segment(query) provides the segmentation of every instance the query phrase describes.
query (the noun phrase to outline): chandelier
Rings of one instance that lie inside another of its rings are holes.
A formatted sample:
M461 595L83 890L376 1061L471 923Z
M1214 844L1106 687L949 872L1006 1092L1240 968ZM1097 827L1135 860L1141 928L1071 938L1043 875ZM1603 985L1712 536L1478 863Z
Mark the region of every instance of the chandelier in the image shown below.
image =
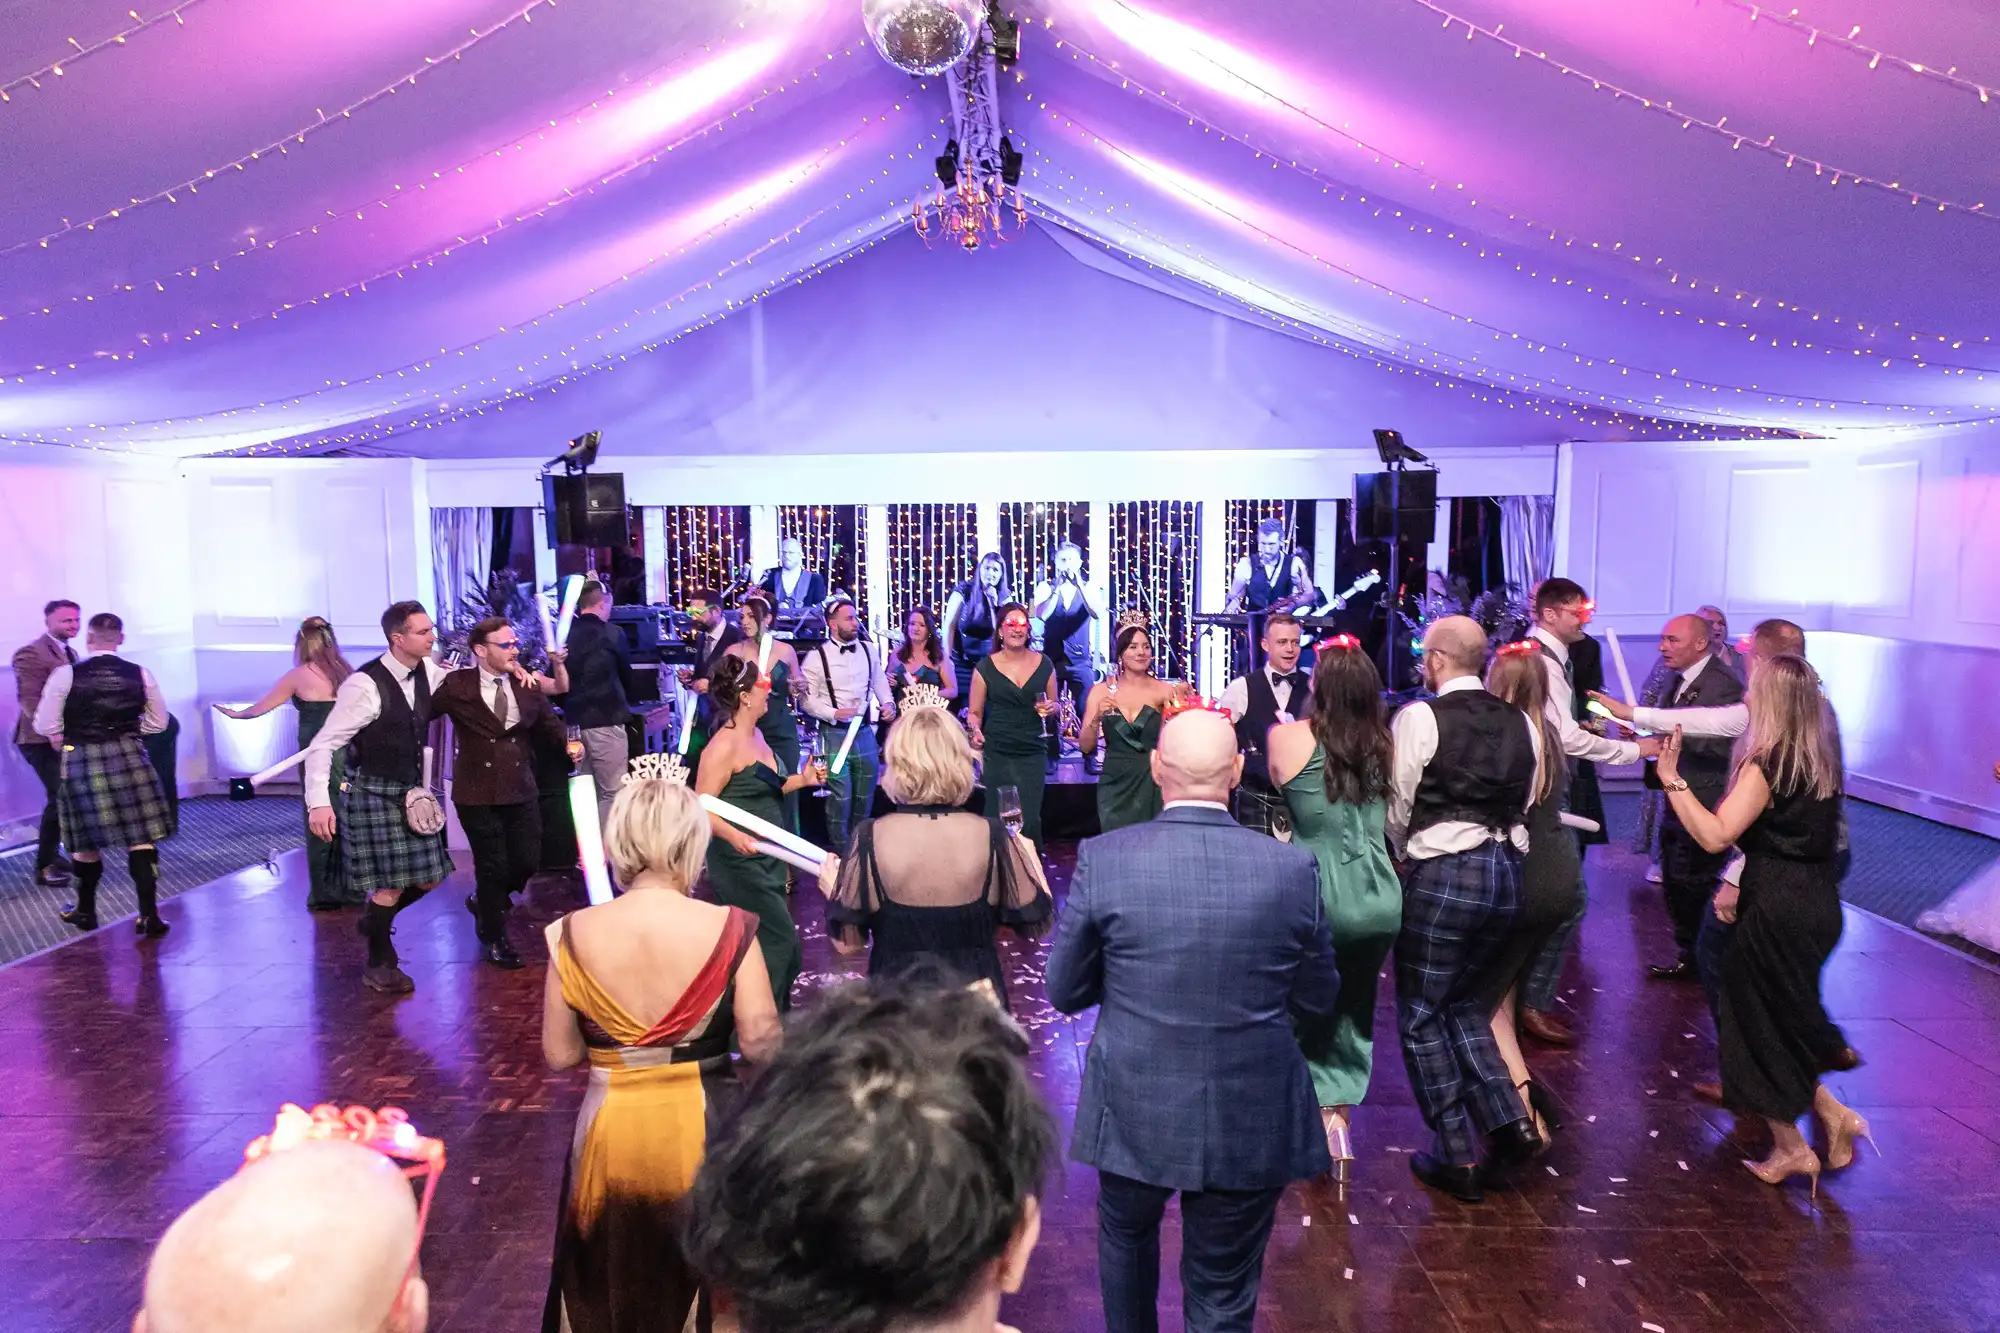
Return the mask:
M1010 21L990 19L975 26L970 49L963 61L947 70L946 81L956 134L934 163L939 186L934 200L916 202L911 212L915 230L928 246L934 238L946 240L969 254L988 244L1016 240L1028 227L1027 201L1020 188L1024 158L1003 130L999 105L998 67L1018 57L1018 29Z

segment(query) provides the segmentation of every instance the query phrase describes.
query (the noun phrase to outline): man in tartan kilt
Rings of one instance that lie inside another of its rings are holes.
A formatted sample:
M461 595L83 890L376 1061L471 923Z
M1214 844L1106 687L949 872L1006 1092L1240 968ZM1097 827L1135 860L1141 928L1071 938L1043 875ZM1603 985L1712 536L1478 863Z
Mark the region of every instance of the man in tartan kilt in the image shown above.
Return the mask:
M389 651L360 667L340 685L332 712L306 753L304 778L309 827L314 835L330 841L338 827L329 789L333 754L350 745L343 847L349 884L369 896L358 929L367 941L368 959L362 980L367 987L388 994L408 994L415 983L401 970L392 939L394 917L416 903L453 869L443 832L423 836L410 829L404 810L407 793L426 782L424 758L432 714L431 695L449 673L430 658L437 634L423 605L405 600L388 607L381 620Z
M1397 1023L1405 1060L1420 1110L1435 1136L1431 1151L1412 1154L1411 1169L1420 1181L1468 1203L1483 1199L1477 1137L1482 1130L1490 1139L1489 1167L1505 1169L1532 1156L1541 1145L1492 1037L1489 977L1520 908L1522 859L1528 844L1524 816L1531 802L1540 761L1540 730L1536 722L1484 690L1479 677L1487 655L1487 635L1477 622L1462 616L1438 620L1424 636L1424 672L1437 697L1405 706L1393 721L1395 761L1386 825L1403 856L1404 918L1396 950Z
M36 732L49 738L61 761L57 795L61 833L75 866L78 900L60 911L61 919L84 931L97 928L96 893L103 873L102 850L124 847L140 909L135 928L142 939L156 939L169 931L157 907L158 842L174 832L172 813L140 738L166 730L169 714L152 673L115 655L124 638L121 618L101 612L87 623L87 659L52 671L33 720Z
M1312 716L1311 682L1309 673L1299 668L1302 651L1302 626L1290 612L1277 612L1265 618L1261 639L1264 663L1229 683L1217 703L1233 722L1244 761L1242 780L1234 795L1236 819L1243 825L1290 841L1291 818L1283 796L1271 783L1265 746L1270 729L1279 724Z

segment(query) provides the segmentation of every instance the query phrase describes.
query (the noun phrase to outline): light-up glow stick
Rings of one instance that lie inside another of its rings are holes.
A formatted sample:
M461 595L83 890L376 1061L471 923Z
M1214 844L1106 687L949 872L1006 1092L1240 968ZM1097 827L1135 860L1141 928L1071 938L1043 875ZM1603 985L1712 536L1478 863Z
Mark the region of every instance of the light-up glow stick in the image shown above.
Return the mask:
M858 711L849 724L846 733L835 757L829 766L829 772L834 775L840 774L858 733L865 720L865 714Z
M677 707L680 713L680 733L676 743L676 754L685 757L689 751L695 718L695 697L694 692L681 686L676 675L675 682Z
M1612 721L1632 731L1636 735L1643 736L1652 735L1649 731L1635 727L1631 723L1618 718L1609 708L1596 700L1592 700L1585 706L1588 712Z
M1637 706L1637 699L1629 670L1616 629L1606 628L1607 641L1611 649L1625 699L1628 705Z
M579 576L571 575L565 583L560 613L556 624L557 646L564 646L573 623L584 580Z
M545 642L545 649L561 649L564 645L557 640L553 621L550 613L547 594L538 592L535 599Z
M760 677L765 677L769 675L769 665L774 645L775 637L766 626L760 645L758 660L758 668Z
M588 896L592 906L612 901L613 893L606 866L599 821L595 780L588 772L572 775L569 781L569 804Z
M304 749L252 776L248 780L252 786L259 786L277 777L303 762L308 752Z
M764 841L769 842L811 863L811 869L816 870L829 853L779 826L741 809L715 796L703 793L698 798L704 809Z
M755 845L759 853L787 863L805 872L817 875L821 868L821 863L796 853L763 839L757 839Z
M1565 827L1579 830L1590 833L1602 832L1602 825L1596 821L1564 811L1558 814L1559 822Z

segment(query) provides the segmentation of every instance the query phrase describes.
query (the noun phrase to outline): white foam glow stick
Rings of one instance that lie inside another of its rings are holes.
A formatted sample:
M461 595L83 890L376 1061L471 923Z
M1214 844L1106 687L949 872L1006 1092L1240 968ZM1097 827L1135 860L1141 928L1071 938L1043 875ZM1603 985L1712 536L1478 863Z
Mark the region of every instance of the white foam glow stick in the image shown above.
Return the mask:
M763 839L757 839L755 848L762 854L787 863L805 872L817 875L821 867L821 863L796 853Z
M698 798L703 808L759 838L812 863L811 868L815 870L828 854L825 850L770 822L743 810L715 796L703 793Z
M538 592L535 599L545 640L545 649L559 649L564 646L556 639L553 621L550 613L547 594Z
M572 775L569 781L569 804L589 901L595 906L611 901L613 893L606 865L598 814L595 780L588 772Z
M580 576L572 575L566 581L559 615L556 627L557 638L555 646L563 646L573 623L584 581Z
M250 777L249 781L252 786L259 786L281 775L304 761L307 751L302 750L262 771Z
M1602 825L1596 821L1564 811L1558 813L1559 821L1563 826L1591 833L1602 832Z
M854 741L865 720L865 713L858 712L849 724L846 733L835 757L829 767L829 772L834 775L841 773Z
M675 682L677 707L679 711L681 724L679 736L676 743L676 754L685 757L689 751L695 719L695 696L694 692L681 686L676 675Z
M1612 652L1616 669L1627 704L1636 707L1637 701L1630 673L1617 632L1613 629L1607 628L1606 633L1607 640Z
M767 627L763 635L759 650L758 667L760 676L767 676L769 672L769 665L774 643L774 636Z

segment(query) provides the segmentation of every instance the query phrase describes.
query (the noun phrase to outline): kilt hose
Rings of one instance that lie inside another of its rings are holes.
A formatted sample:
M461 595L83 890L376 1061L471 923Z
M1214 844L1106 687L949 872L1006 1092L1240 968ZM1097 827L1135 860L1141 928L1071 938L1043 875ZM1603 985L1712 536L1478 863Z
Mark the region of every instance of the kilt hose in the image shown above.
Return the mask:
M444 878L453 868L443 832L426 837L412 832L405 819L404 798L413 785L350 772L346 785L346 820L341 840L349 889L357 893L428 886Z
M1476 1138L1524 1117L1522 1105L1490 1031L1493 1008L1488 975L1500 958L1520 907L1522 854L1505 842L1489 841L1472 850L1413 861L1403 876L1404 918L1395 953L1398 1033L1419 1110L1436 1136L1434 1156L1450 1166L1477 1162Z
M174 833L175 823L157 775L137 734L108 741L67 743L63 746L57 796L62 841L70 851L122 850L140 844L157 843Z

